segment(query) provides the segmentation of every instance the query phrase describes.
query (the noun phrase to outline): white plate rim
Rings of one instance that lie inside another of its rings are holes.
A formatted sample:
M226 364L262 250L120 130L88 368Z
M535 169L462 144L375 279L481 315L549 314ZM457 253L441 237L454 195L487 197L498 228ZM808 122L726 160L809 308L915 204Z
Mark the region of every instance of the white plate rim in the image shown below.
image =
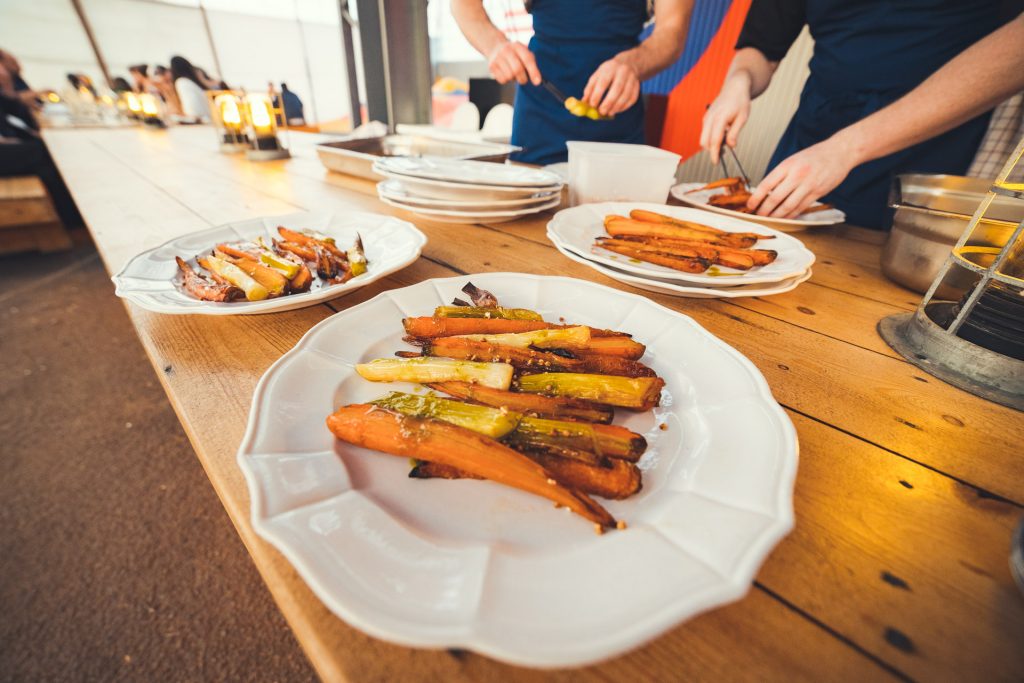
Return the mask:
M377 190L380 197L403 203L413 203L421 205L425 208L450 207L457 209L472 209L489 206L506 207L524 207L544 203L549 201L559 194L560 190L554 190L536 195L519 198L493 200L483 199L471 200L441 199L417 196L402 186L402 182L393 178L377 183ZM396 186L402 189L396 190Z
M412 223L393 216L368 212L345 212L349 216L370 216L395 222L412 237L414 244L406 257L384 269L374 269L372 260L368 266L367 272L346 282L303 293L252 302L238 301L220 305L213 302L203 302L189 298L188 305L167 305L142 292L131 290L131 277L125 275L134 263L164 249L174 248L178 241L197 238L207 233L213 234L226 229L259 221L295 222L308 220L310 216L332 215L333 211L304 211L272 216L262 216L220 224L174 237L159 245L142 251L127 260L119 271L110 278L115 285L115 295L154 313L173 315L251 315L290 311L328 301L365 286L406 267L417 260L428 240L425 234ZM186 249L184 254L191 256Z
M709 288L681 285L665 281L657 281L616 270L578 255L555 244L556 250L568 259L590 268L616 281L645 290L672 296L688 298L729 298L762 297L785 293L793 290L812 276L811 268L799 276L763 287L753 284L744 286L719 288Z
M468 219L466 220L478 218L484 220L498 218L521 217L548 210L557 206L562 202L559 194L545 202L517 210L505 211L480 212L473 210L461 211L455 210L451 211L410 205L400 201L391 199L382 195L378 198L386 204L428 217L446 217Z
M717 287L776 282L794 277L810 268L816 259L816 255L794 236L767 226L759 225L745 220L722 216L709 216L694 208L635 202L602 202L576 206L561 210L554 215L547 225L547 235L550 240L572 252L611 267L644 276ZM723 283L723 278L704 274L691 274L644 262L636 264L620 260L619 255L592 246L592 242L587 244L587 253L583 252L581 247L568 242L559 231L569 229L567 223L572 213L587 210L608 213L627 212L635 209L644 210L679 216L682 220L700 220L712 227L734 231L752 231L774 235L775 240L762 245L766 248L785 243L797 262L788 270L781 272L761 269L748 271L729 278L730 284Z
M558 192L566 184L561 181L555 184L536 186L529 186L515 187L453 182L403 175L375 167L374 172L383 177L409 183L419 183L449 189L472 193L473 191L507 193L522 196L544 192Z
M582 666L618 656L655 638L688 618L739 599L747 593L757 572L772 550L792 529L794 524L793 493L799 456L799 442L792 422L773 396L765 378L751 361L685 314L670 309L647 298L592 282L564 276L544 276L519 273L486 273L471 276L485 288L491 278L523 278L529 281L545 280L572 283L607 292L611 296L632 298L669 316L681 319L740 365L757 387L756 399L776 418L779 431L785 442L780 451L787 456L780 466L778 483L775 488L772 521L746 550L738 564L744 565L739 577L730 577L714 591L701 591L696 605L663 609L640 625L633 624L633 632L624 638L621 633L609 636L611 640L592 646L573 643L556 657L537 658L528 651L471 634L459 637L445 634L396 632L393 628L375 623L373 614L363 614L351 609L316 580L301 553L271 527L262 517L265 504L258 475L249 465L248 455L256 435L264 395L276 372L345 314L374 304L399 292L418 287L435 287L448 281L465 282L470 276L429 279L408 287L383 292L365 302L327 318L308 330L295 346L279 358L262 376L254 392L245 434L238 450L237 461L244 474L250 493L251 522L255 531L283 554L326 606L350 624L374 637L406 646L428 648L465 648L511 664L541 668L556 668Z
M384 157L374 163L376 167L399 175L464 184L473 184L502 187L529 187L558 184L563 181L560 176L544 169L510 164L426 156L419 157ZM467 172L474 169L493 171L497 168L504 170L509 178L501 181L496 180L492 182L478 177L463 180L455 176L452 171L444 171L442 167L462 170ZM526 176L517 180L514 175ZM409 168L419 164L419 169Z
M846 219L845 213L838 209L831 209L839 215L825 220L820 219L800 218L790 219L759 216L753 217L747 214L722 207L718 207L707 203L707 197L697 198L704 193L687 194L688 191L703 186L707 183L693 182L675 184L670 190L670 195L676 199L694 207L733 217L760 222L766 224L772 223L780 225L803 227L828 226L843 223ZM709 196L716 193L709 190Z

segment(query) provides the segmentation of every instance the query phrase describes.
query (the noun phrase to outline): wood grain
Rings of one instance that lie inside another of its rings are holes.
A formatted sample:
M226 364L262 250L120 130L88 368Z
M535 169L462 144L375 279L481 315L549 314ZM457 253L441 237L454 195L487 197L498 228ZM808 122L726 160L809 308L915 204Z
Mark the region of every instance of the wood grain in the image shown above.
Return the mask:
M987 496L983 489L1020 501L1024 471L1017 454L1024 429L1018 414L946 386L890 354L872 332L876 317L914 305L914 295L882 280L877 271L878 246L819 232L805 240L819 256L814 281L824 260L833 260L830 283L806 284L784 296L734 302L650 298L689 315L751 358L765 374L777 398L789 408L801 440L802 462L794 496L798 527L771 555L751 593L743 600L690 621L627 656L581 670L545 673L510 667L475 654L410 650L366 637L328 613L284 559L251 531L246 486L234 460L254 385L265 369L315 322L387 289L454 274L502 270L571 275L634 292L558 255L543 238L545 218L483 228L414 220L431 238L423 259L383 281L323 305L272 316L225 318L158 316L128 306L141 340L211 480L269 588L318 672L326 680L627 680L845 680L897 676L1013 680L1024 678L1024 603L1014 591L1005 561L1011 528L1022 512L1019 506ZM406 216L379 204L371 193L374 184L325 173L303 141L293 147L295 160L258 165L216 153L213 133L205 129L167 131L47 131L47 141L88 222L108 269L116 271L133 253L211 224L303 209L366 210ZM844 281L863 279L863 286L838 287ZM224 342L241 334L242 347Z

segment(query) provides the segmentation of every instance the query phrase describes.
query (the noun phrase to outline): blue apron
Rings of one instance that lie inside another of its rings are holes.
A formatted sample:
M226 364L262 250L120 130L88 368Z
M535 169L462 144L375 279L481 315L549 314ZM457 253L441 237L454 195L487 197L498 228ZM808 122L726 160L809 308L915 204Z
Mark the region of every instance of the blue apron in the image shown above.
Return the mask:
M806 19L815 42L809 77L802 92L799 106L769 162L769 170L794 153L822 141L843 128L862 119L898 99L963 50L999 26L999 0L806 0ZM891 222L891 213L886 204L892 176L906 172L963 174L970 164L987 129L990 111L936 138L856 167L835 190L822 199L845 211L849 224L887 230Z
M647 14L647 0L534 0L531 9L534 33L529 45L536 58L541 74L568 97L581 97L591 75L605 61L637 45ZM561 163L567 159L566 140L644 143L644 122L642 102L638 100L629 110L619 113L610 121L599 121L573 116L545 88L529 84L517 88L511 143L523 147L523 151L512 157L518 161L537 164Z

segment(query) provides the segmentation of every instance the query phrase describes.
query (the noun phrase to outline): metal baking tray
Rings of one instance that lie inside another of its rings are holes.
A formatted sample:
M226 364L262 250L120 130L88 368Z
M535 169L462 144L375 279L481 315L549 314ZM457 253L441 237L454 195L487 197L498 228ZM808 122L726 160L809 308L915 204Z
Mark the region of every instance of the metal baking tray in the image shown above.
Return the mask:
M427 155L503 163L511 153L522 148L510 145L490 142L471 142L439 139L416 135L397 135L341 140L317 145L317 151L322 164L329 170L378 181L381 177L372 170L373 162L382 157L405 156L423 156Z

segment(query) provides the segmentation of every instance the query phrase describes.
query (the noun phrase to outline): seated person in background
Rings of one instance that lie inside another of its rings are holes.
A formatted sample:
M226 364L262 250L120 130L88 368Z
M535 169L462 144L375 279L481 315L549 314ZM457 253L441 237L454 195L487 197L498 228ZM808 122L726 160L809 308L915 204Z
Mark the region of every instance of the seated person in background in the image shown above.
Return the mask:
M289 125L300 126L305 125L304 108L300 98L293 92L289 90L286 83L281 83L281 96L285 119Z
M140 94L155 91L155 87L148 75L148 65L144 64L138 64L129 67L129 74L133 82L133 91Z
M776 68L806 23L816 43L798 108L781 139L768 166L772 170L747 205L760 216L792 217L810 204L811 184L803 182L807 175L787 174L787 158L811 148L899 99L958 54L999 27L1002 0L919 0L913 3L894 3L887 0L860 0L854 3L837 0L753 0L737 45L737 51L719 95L706 113L700 142L716 164L723 143L734 147L750 112L750 101L767 89ZM886 204L892 176L905 172L964 174L986 130L989 116L983 108L935 137L905 149L897 148L854 167L822 198L845 212L851 224L886 230L890 219Z
M206 88L208 90L225 90L229 89L227 85L223 80L215 79L204 69L195 65L195 70L201 82Z
M181 108L182 115L193 120L208 121L210 116L208 102L205 92L208 88L203 84L194 66L186 58L179 56L173 56L170 63L170 69L175 89Z
M0 177L28 175L39 177L46 187L57 213L65 226L73 227L85 224L65 184L38 133L39 127L31 110L19 98L0 93ZM0 65L0 84L13 81L7 69Z
M158 65L153 68L153 74L151 81L154 92L159 95L164 102L169 114L180 116L183 115L180 102L178 98L170 70L166 67Z
M21 64L12 53L5 50L0 50L0 63L7 72L12 82L13 90L21 101L27 105L35 109L39 109L42 103L42 99L38 93L30 87L21 74Z
M112 80L113 91L118 94L125 92L132 92L134 87L123 77L114 77Z
M654 5L655 22L652 34L642 42L638 38L648 18L647 0L535 0L526 4L533 17L534 35L528 47L508 39L490 20L480 0L452 0L452 13L466 38L488 61L491 74L501 83L517 82L511 143L525 148L515 155L516 160L538 164L549 164L567 160L566 140L580 140L631 143L644 143L644 118L639 84L676 60L683 51L693 0L660 0ZM602 120L573 115L540 84L546 78L567 97L578 97L596 109Z

